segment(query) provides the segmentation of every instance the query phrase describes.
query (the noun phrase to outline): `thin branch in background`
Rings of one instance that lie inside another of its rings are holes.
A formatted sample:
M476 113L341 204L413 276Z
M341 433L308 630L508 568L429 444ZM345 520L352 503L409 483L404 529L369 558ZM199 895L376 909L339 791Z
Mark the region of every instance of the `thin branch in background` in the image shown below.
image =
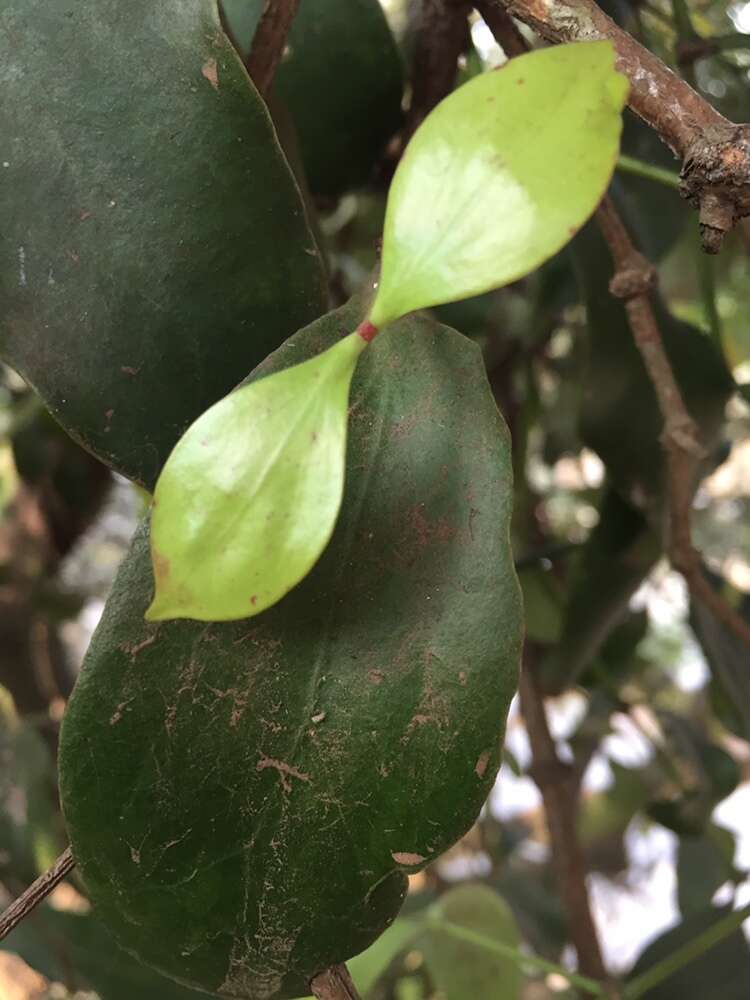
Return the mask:
M0 916L0 941L8 936L11 932L33 909L49 895L52 891L76 866L70 848L67 848L54 863L51 868L34 881Z
M673 73L663 62L610 19L593 0L501 0L483 0L488 7L504 9L548 40L558 42L609 40L615 46L617 68L630 80L629 106L651 126L682 160L681 194L698 209L703 248L709 253L718 252L724 236L741 218L750 215L750 125L738 125L727 120L685 81Z
M508 59L521 55L529 48L513 19L502 6L482 0L477 0L474 5L477 11L483 19Z
M248 72L260 94L264 97L268 96L275 74L284 52L289 32L300 5L300 0L265 0L261 15L246 62Z
M470 4L464 0L422 0L412 63L411 85L412 95L404 136L404 144L435 106L454 89L457 77L459 57L466 52L470 39L468 19Z
M627 230L610 199L606 197L597 212L597 220L613 257L615 274L610 285L612 293L623 300L635 342L640 352L655 392L664 423L661 441L667 457L669 504L669 554L672 564L685 578L691 593L698 599L743 642L750 648L750 625L711 585L704 572L701 556L692 544L691 527L692 499L700 465L706 454L698 429L687 410L667 357L649 297L657 279L656 270L634 246Z
M361 1000L347 969L345 965L338 965L330 968L321 973L313 979L310 985L313 993L317 1000Z
M522 713L528 733L532 752L531 775L541 791L548 825L553 862L557 872L561 894L568 920L568 931L577 954L579 971L585 976L603 983L608 979L592 914L586 883L586 866L577 833L578 783L572 768L559 759L549 728L543 701L533 676L533 658L531 645L527 643L519 688Z

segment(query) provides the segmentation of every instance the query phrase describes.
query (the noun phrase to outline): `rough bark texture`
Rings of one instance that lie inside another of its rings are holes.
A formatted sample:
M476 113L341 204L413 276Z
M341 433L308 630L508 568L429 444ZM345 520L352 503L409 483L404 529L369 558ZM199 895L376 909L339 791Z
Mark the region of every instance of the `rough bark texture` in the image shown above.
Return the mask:
M750 126L730 123L682 79L677 76L659 59L624 31L591 0L506 0L485 0L486 9L505 9L539 33L543 38L555 42L610 40L615 46L618 68L631 82L630 107L651 126L683 161L681 190L684 197L698 209L704 249L712 254L718 252L724 235L742 218L750 214Z

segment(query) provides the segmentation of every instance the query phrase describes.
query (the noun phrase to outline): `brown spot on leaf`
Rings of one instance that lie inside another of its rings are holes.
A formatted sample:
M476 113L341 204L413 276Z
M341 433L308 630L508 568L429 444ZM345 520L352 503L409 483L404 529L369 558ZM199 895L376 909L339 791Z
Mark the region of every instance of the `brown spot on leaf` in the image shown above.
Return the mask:
M475 773L481 780L485 775L491 753L488 749L480 754L480 755L475 766Z
M170 560L165 556L154 549L152 553L153 557L154 574L157 582L165 582L168 578L170 574L171 568Z
M415 866L421 864L426 860L425 857L416 853L408 852L395 852L391 854L393 859L398 865L411 866Z
M211 85L217 92L219 88L218 75L217 59L211 58L204 64L201 71L203 76Z

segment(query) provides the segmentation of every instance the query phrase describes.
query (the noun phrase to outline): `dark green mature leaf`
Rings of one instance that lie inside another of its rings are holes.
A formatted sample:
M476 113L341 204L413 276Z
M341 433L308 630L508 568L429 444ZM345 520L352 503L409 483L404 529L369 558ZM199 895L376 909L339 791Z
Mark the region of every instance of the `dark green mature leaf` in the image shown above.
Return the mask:
M304 994L310 975L365 948L391 922L402 901L408 873L431 861L473 823L499 766L503 720L516 683L522 612L507 536L512 492L508 436L490 394L479 350L457 333L416 316L381 334L362 357L353 382L345 498L331 544L307 578L274 607L249 623L147 625L142 617L152 595L147 530L141 530L119 576L63 723L60 781L64 811L76 861L95 904L120 941L159 969L192 984L256 999ZM350 305L299 333L254 373L256 378L318 354L356 326L363 313Z
M446 1000L466 1000L471 997L486 1000L517 1000L523 979L518 962L455 938L448 932L440 929L439 920L477 932L494 941L512 948L518 948L521 938L512 912L500 895L486 886L479 884L464 884L446 892L430 910L434 924L419 938L418 947L423 951L432 981Z
M285 103L296 127L302 159L311 190L317 195L335 196L368 180L388 139L399 129L404 78L399 54L378 0L308 0L301 4L289 34L287 50L274 80L274 95ZM222 0L226 20L240 52L248 53L263 6L262 0Z
M710 949L686 964L667 979L649 989L645 996L649 1000L712 1000L746 1000L750 978L750 949L742 931L738 929ZM726 909L710 908L691 915L647 946L636 962L628 977L633 979L692 941L728 914Z
M265 109L220 25L214 0L130 0L86 0L73 4L10 0L0 10L0 62L5 66L0 128L4 143L0 166L0 355L33 385L62 424L81 443L119 471L149 487L183 429L294 330L323 311L322 269L296 188Z
M370 320L378 328L410 311L468 297L508 283L532 271L559 250L594 211L612 174L619 145L622 109L629 89L625 78L615 71L613 50L609 41L556 46L513 59L499 72L482 74L453 92L432 111L412 137L390 187L383 237L382 270Z
M65 984L71 989L94 989L102 1000L197 1000L204 995L180 985L148 968L117 946L98 919L92 915L59 911L44 905L18 926L0 945L0 949L17 953L33 968L50 979Z

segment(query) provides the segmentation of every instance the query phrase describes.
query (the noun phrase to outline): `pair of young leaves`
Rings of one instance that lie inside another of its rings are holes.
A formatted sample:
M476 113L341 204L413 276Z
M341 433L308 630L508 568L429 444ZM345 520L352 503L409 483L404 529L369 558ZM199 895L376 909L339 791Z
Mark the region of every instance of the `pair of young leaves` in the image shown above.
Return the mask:
M615 71L613 47L607 42L571 44L534 52L512 60L500 71L477 76L445 99L425 120L412 139L398 167L388 196L380 279L366 322L321 355L240 389L213 406L188 429L168 459L155 490L151 535L156 594L146 616L151 621L177 618L222 621L251 617L276 603L309 572L332 536L343 496L349 388L358 359L373 334L406 313L485 292L527 275L561 248L595 209L611 177L617 157L627 82Z

